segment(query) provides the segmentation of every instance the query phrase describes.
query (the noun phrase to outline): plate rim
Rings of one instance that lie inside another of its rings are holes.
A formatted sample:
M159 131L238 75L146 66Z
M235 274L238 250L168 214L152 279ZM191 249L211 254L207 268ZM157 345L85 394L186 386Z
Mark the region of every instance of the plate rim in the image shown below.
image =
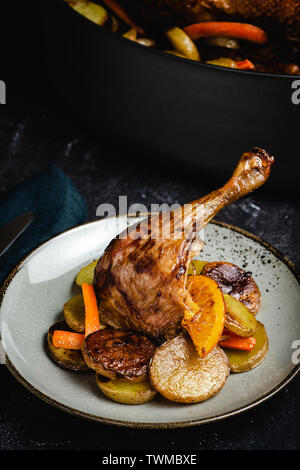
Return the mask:
M5 351L5 364L9 371L17 380L21 384L34 395L48 404L68 413L83 418L96 422L123 427L151 429L165 429L189 427L207 423L219 421L246 411L266 401L272 397L285 387L300 371L300 364L296 365L288 375L278 384L269 391L246 405L240 407L225 413L221 413L217 415L204 418L198 418L185 421L165 422L161 423L151 422L140 422L112 419L91 414L68 406L55 400L37 389L20 374ZM139 218L149 214L124 214L115 216L98 219L81 224L61 232L45 241L25 255L6 278L0 288L0 310L6 292L11 282L28 258L45 245L55 239L67 233L88 225L100 222L105 219L125 217ZM240 234L258 243L268 250L288 267L300 285L300 272L292 261L280 251L268 242L264 240L260 237L244 229L222 221L213 220L209 223L223 227Z

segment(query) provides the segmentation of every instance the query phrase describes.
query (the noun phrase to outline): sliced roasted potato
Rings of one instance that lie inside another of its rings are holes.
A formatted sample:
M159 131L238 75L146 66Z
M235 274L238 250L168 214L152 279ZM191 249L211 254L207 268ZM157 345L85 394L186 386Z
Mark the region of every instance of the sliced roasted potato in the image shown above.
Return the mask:
M179 57L187 59L187 57L179 52L175 50L164 50L165 53Z
M112 379L125 378L132 381L139 382L143 381L147 377L148 367L149 363L155 351L156 347L144 334L112 329L105 329L107 330L97 331L91 334L86 337L82 349L84 358L88 366L101 375Z
M123 37L128 39L134 41L137 39L137 31L133 26L132 28L127 31L127 32L123 34Z
M82 286L82 283L86 283L91 285L93 283L94 273L95 268L98 262L98 260L97 259L80 270L77 276L75 281L78 286Z
M63 309L65 320L67 324L70 328L76 332L80 333L84 333L85 329L85 310L83 298L83 295L80 293L70 299L64 304Z
M253 335L256 341L255 345L251 351L241 351L230 349L226 349L225 351L229 361L231 372L237 373L249 371L259 365L264 359L268 351L268 339L265 328L263 324L257 321L257 329L254 335Z
M108 20L108 14L106 10L100 5L96 3L89 1L85 0L79 1L81 0L67 0L67 3L76 11L80 14L84 16L91 21L101 26Z
M181 28L177 27L174 27L166 31L166 35L169 40L174 48L176 52L183 56L192 60L199 61L200 57L198 50L195 44L191 38Z
M209 277L217 282L223 293L231 295L241 302L255 315L259 310L261 301L261 295L257 285L251 276L251 273L247 272L243 269L231 263L225 262L214 262L206 264L201 274Z
M224 298L226 310L225 323L225 328L226 328L240 336L248 337L253 336L257 328L257 321L253 313L250 312L245 306L245 305L230 295L223 293Z
M64 304L63 309L65 320L67 324L70 328L76 332L80 333L84 333L85 329L85 310L83 298L83 295L80 293L70 299ZM107 327L100 321L100 329L104 329Z
M102 376L96 373L96 382L98 386L104 395L108 398L114 401L119 403L137 405L145 403L151 401L155 396L157 392L151 387L149 380L145 380L141 382L137 383L132 382L124 379L118 379L112 380Z
M183 336L179 336L166 342L156 350L150 365L150 380L154 389L160 393L166 398L172 401L184 403L194 403L203 401L217 394L224 385L229 374L230 369L225 352L217 346L204 358L200 357L193 343L190 338Z
M182 326L188 331L195 346L200 356L205 357L217 344L220 338L224 328L225 314L225 305L222 293L217 283L213 280L205 276L199 275L194 276L189 276L187 283L188 290L192 300L192 305L185 312L182 322Z
M206 261L198 260L194 259L196 260L192 260L188 268L188 275L201 275L203 270L203 269L208 262Z
M57 348L53 346L52 337L53 339L53 332L56 330L64 330L69 331L68 325L64 322L58 322L50 327L48 331L47 340L48 352L51 358L59 365L63 367L74 371L83 372L90 371L84 359L81 351L79 350L61 348Z

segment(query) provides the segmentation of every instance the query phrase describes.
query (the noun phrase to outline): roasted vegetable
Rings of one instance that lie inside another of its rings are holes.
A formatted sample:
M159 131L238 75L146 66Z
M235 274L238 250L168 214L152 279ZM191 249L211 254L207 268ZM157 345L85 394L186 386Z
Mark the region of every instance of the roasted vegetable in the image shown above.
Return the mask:
M136 405L143 404L150 401L155 397L157 392L151 387L149 380L145 380L138 383L134 383L130 381L123 379L118 379L112 380L102 376L96 373L96 382L98 386L104 395L108 398L116 402L125 404Z
M224 57L220 57L222 58L214 59L206 61L207 64L214 65L222 67L233 68L237 68L237 62L232 59Z
M217 394L224 385L229 374L229 365L226 355L222 349L217 346L204 358L200 357L193 343L190 338L183 336L179 336L164 343L161 347L157 349L152 360L150 368L150 379L154 388L166 398L172 401L184 403L194 403L203 401Z
M239 43L236 39L230 38L223 36L218 36L216 37L210 37L205 39L206 44L210 46L220 47L230 49L239 49L240 47Z
M80 333L84 333L85 329L85 317L83 297L81 292L73 297L64 304L63 309L65 320L70 329L74 330L76 332Z
M68 331L68 327L65 322L58 322L49 328L48 332L47 339L48 352L51 358L59 365L65 368L75 371L81 372L85 372L89 370L84 359L83 358L81 350L68 349L62 348L55 348L53 344L53 334L55 330L63 330Z
M239 351L231 349L226 349L225 351L229 361L231 371L237 373L249 371L259 365L264 359L267 353L268 349L268 339L265 328L263 324L257 321L257 329L254 335L256 342L255 346L249 351Z
M60 348L77 350L81 350L82 344L84 340L84 335L79 333L56 329L53 333L52 339L52 343L55 348Z
M128 25L132 26L133 27L137 30L139 34L143 35L144 33L143 29L135 23L131 17L127 14L127 12L121 4L116 0L103 0L103 1L118 17L121 20Z
M125 33L124 32L123 37L128 39L134 41L137 39L137 31L134 27L132 28Z
M245 306L245 305L230 295L223 293L224 298L226 310L225 323L225 327L236 334L240 336L247 337L253 336L257 328L257 322L255 317Z
M147 377L148 365L155 351L156 347L145 335L131 332L111 329L98 331L87 336L84 342L83 350L83 355L88 366L101 375L112 379L121 378L125 378L132 381L139 382L143 381Z
M179 52L175 50L164 50L165 53L179 57L187 59L185 58L188 58Z
M196 260L192 260L188 268L188 275L198 275L202 274L203 269L206 264L209 262L205 261L199 260L194 259Z
M183 56L192 60L199 61L200 59L199 53L197 47L187 34L180 28L176 27L170 29L165 33L177 53L184 55Z
M97 302L93 286L86 283L82 283L82 291L84 303L85 311L85 337L92 333L101 329L99 317L99 314Z
M134 41L146 47L154 47L155 45L155 40L154 40L150 38L139 38Z
M249 24L245 23L227 22L204 22L193 24L184 28L184 30L188 35L191 39L196 40L203 37L211 37L222 36L246 40L260 44L265 44L268 39L267 35L264 30L256 26Z
M231 295L241 302L255 315L259 310L261 299L261 295L257 285L251 276L251 273L247 272L243 269L229 262L213 262L207 264L204 268L202 274L209 277L217 282L223 293Z
M236 61L229 58L223 57L220 58L206 61L207 64L237 69L242 70L254 70L255 68L254 64L250 61L251 60L246 59L242 61Z
M75 0L73 1L68 1L69 5L80 14L82 15L91 21L101 26L108 20L108 14L106 10L100 5L93 2L87 1L85 0L81 1Z
M237 335L229 330L225 329L224 330L221 339L218 344L222 347L231 349L244 351L248 351L252 350L256 343L256 341L254 337L244 337Z
M185 311L184 317L182 321L182 326L188 331L195 346L200 356L205 357L217 344L223 331L225 318L225 306L222 293L215 281L205 276L198 275L196 276L189 276L187 283L188 290L194 304L190 309Z
M96 260L86 266L80 270L76 277L75 283L79 286L83 285L82 284L82 283L86 283L91 285L93 282L94 275L94 271L98 261Z

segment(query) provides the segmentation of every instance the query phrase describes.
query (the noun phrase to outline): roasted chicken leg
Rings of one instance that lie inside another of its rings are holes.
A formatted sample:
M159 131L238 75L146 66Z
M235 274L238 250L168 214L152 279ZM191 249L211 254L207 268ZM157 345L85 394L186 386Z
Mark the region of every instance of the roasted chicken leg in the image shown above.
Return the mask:
M186 287L187 268L193 253L200 247L197 234L222 208L259 187L267 180L274 160L265 150L254 148L242 156L230 180L221 188L189 204L184 212L181 207L170 213L165 212L158 215L153 215L113 239L96 266L93 282L99 306L99 311L104 322L111 327L145 333L158 342L174 337L181 331L181 323L185 310L192 308L192 300Z

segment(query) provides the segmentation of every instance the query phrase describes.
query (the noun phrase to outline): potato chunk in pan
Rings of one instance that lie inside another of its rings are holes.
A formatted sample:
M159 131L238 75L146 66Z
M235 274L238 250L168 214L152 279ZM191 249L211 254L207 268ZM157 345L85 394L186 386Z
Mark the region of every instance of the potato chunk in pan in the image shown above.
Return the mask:
M200 357L193 343L190 338L183 336L179 336L166 342L160 347L156 351L153 357L150 368L150 379L154 389L160 393L166 398L172 401L184 403L195 403L203 401L217 394L224 385L229 374L230 369L227 357L223 350L217 346L204 358Z
M223 294L224 298L226 311L225 322L225 327L236 334L240 336L247 337L252 336L255 332L257 328L257 322L256 318L253 313L250 312L244 304L233 297L225 293Z
M249 351L242 351L230 349L226 349L225 351L229 361L231 372L238 373L249 371L259 365L263 361L267 354L268 350L268 339L264 325L260 322L257 322L257 329L254 335L256 342L255 346Z
M96 373L96 382L98 386L104 395L108 398L114 401L119 403L137 405L149 402L155 397L157 392L152 388L150 383L147 379L141 382L137 383L123 379L108 379Z
M59 365L67 369L80 372L86 372L90 370L87 366L81 351L72 349L58 348L54 347L52 340L54 331L57 330L63 330L70 331L66 323L64 322L58 322L51 326L48 331L47 340L47 345L48 353L53 360Z
M78 286L81 287L82 283L86 283L91 285L93 283L94 273L95 268L99 260L95 260L86 266L81 269L77 275L75 281Z
M76 332L80 333L84 333L85 329L85 311L83 297L81 292L71 298L64 304L63 309L65 320L67 324L70 328Z

